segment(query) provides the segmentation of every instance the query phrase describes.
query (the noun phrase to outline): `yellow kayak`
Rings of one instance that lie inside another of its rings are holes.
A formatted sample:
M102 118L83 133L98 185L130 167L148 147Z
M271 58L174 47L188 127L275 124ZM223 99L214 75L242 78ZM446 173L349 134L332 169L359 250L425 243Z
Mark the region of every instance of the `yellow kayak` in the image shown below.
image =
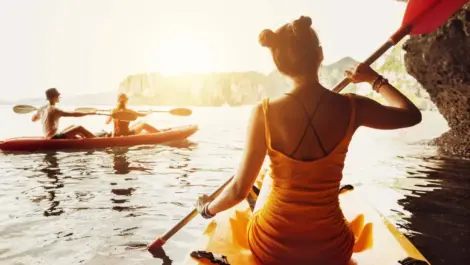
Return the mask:
M356 242L352 259L349 265L385 265L389 264L418 265L430 264L410 241L392 224L374 208L360 197L360 193L354 190L346 192L347 188L340 193L340 203L345 217L351 223L351 228L356 236ZM197 242L191 249L191 253L183 264L188 265L226 264L235 265L261 265L255 259L248 245L247 236L247 225L253 211L246 200L236 206L215 216L207 226ZM250 197L257 199L257 194L252 192ZM263 181L259 180L255 186L260 187ZM266 189L261 189L262 194Z

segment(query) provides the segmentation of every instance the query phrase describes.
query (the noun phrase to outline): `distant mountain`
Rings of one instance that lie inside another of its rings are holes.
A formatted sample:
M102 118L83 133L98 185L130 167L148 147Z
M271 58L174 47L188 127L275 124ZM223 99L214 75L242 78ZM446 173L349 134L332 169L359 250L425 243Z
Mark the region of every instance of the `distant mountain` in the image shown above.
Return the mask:
M226 104L234 106L253 104L265 97L275 97L289 90L291 86L290 80L275 70L267 75L254 71L199 74L189 74L167 77L159 73L130 75L122 81L118 90L69 96L64 94L61 100L62 105L82 106L93 105L115 105L117 93L122 92L130 94L130 105L153 105L220 106ZM320 75L324 81L324 85L331 86L343 77L343 72L358 62L350 57L346 57L336 62L322 66ZM0 99L0 104L28 104L38 106L46 104L46 100L42 97L20 99L15 102L7 102Z
M233 106L252 104L256 102L271 90L270 81L270 77L258 72L252 71L246 72L233 72L198 74L186 74L178 76L164 76L159 73L149 73L127 76L121 83L117 92L127 93L130 97L130 104L163 105L219 106L226 104Z
M322 84L328 88L332 88L344 79L344 71L350 69L355 66L359 62L350 57L345 57L338 61L329 65L323 65L320 69L319 77ZM352 84L346 88L345 92L350 92L354 93L357 89L356 85Z
M145 73L127 76L121 83L118 89L112 91L74 96L63 95L61 104L75 106L112 105L116 104L116 97L119 92L127 93L130 97L130 105L203 106L221 106L225 104L235 106L255 104L265 97L276 97L286 92L292 87L291 80L275 70L267 75L254 71L199 74L186 74L179 76L165 76L159 73ZM352 67L359 62L350 57L346 57L329 65L323 65L320 70L320 81L326 88L332 88L344 78L344 71ZM44 98L21 99L17 104L42 105L46 103ZM343 92L355 93L361 90L357 84L349 84ZM392 62L399 60L394 56L389 56L392 63L385 64L396 65ZM394 68L393 72L402 73ZM399 79L404 79L404 73ZM416 97L420 97L419 92Z
M118 91L131 95L130 103L137 104L160 105L188 105L211 106L219 106L226 104L233 106L246 105L253 104L260 101L263 97L275 97L280 95L290 89L291 85L290 80L276 70L267 75L257 72L252 71L246 72L236 72L201 74L186 74L174 77L167 77L159 73L146 73L128 76L121 83ZM355 65L358 62L350 57L346 57L336 62L322 67L320 71L320 75L325 86L330 87L344 77L343 72Z
M337 71L343 72L355 66L359 62L350 57L345 57L336 62L329 65L326 65L322 66L322 71L328 71L339 70Z

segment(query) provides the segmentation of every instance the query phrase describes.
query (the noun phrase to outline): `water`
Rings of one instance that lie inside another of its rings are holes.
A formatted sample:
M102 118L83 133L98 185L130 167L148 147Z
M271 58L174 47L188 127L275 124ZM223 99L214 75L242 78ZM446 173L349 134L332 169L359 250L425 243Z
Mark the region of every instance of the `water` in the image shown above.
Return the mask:
M176 117L164 114L155 114L144 119L160 127L197 123L201 128L189 141L163 145L74 152L0 154L1 179L0 184L0 264L179 264L187 255L193 242L207 222L199 217L178 233L165 245L166 259L151 259L144 246L172 226L190 210L199 194L211 192L235 171L241 156L246 125L250 111L250 107L222 108L195 108L192 117ZM354 137L346 163L344 183L351 183L366 193L367 199L400 228L433 264L468 264L470 202L468 197L470 166L468 161L456 158L439 157L434 147L423 145L422 141L436 137L447 129L446 123L437 112L426 112L422 123L413 128L396 131L379 131L360 129ZM0 117L4 122L0 139L23 135L41 135L40 125L29 122L30 116L13 114L10 107L0 107ZM80 123L95 132L104 128L104 117L64 118L60 126Z

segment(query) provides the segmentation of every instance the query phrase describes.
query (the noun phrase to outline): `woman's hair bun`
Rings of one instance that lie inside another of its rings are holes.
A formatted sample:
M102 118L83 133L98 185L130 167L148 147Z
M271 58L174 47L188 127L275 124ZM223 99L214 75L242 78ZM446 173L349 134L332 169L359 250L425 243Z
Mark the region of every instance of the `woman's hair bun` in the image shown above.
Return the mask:
M301 17L293 22L293 25L294 31L298 32L299 31L303 31L306 29L310 28L312 25L312 21L310 17L306 16L301 16Z
M260 46L271 48L276 47L277 41L277 37L276 33L269 29L266 29L262 31L259 36L259 43L262 45Z

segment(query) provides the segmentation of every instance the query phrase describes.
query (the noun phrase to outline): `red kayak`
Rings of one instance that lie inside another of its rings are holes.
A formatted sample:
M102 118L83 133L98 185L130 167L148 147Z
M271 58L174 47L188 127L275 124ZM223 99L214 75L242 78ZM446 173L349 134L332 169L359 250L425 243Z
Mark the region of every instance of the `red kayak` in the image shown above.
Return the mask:
M120 146L128 146L152 144L158 144L172 141L183 140L194 134L198 129L198 125L190 125L186 126L171 128L158 133L116 137L102 137L83 139L47 139L40 137L26 137L6 139L6 140L0 142L0 150L7 151L32 151L51 150L74 149L90 149L111 147Z

